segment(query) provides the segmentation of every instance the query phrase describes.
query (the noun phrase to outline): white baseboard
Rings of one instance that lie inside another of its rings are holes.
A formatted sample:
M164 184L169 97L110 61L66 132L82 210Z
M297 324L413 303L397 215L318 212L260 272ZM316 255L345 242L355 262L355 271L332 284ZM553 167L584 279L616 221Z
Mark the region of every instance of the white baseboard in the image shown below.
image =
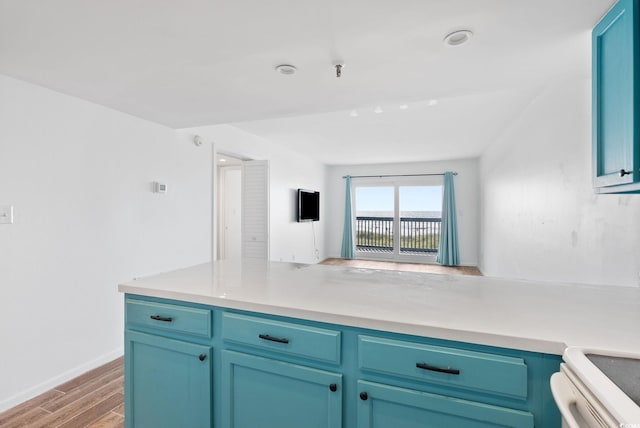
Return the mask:
M124 348L122 347L101 356L100 357L76 367L28 389L0 402L0 413L33 398L61 384L70 380L119 357L124 354Z

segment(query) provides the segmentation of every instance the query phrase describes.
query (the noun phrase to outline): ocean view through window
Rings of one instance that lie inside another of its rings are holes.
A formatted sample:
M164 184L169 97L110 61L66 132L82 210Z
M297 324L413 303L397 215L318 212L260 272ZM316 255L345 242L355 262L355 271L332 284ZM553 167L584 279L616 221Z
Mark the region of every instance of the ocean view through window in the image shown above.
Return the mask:
M363 185L355 188L355 219L356 251L362 256L389 259L412 259L417 260L426 256L434 257L438 251L442 211L442 185L398 185Z

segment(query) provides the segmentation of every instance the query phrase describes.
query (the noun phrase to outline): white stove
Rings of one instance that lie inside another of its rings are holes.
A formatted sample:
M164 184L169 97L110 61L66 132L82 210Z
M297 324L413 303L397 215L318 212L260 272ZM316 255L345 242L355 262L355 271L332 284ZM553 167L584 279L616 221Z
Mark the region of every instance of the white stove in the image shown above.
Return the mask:
M640 355L579 348L568 348L564 353L560 372L554 374L551 379L551 387L554 398L562 414L563 427L574 428L640 428Z

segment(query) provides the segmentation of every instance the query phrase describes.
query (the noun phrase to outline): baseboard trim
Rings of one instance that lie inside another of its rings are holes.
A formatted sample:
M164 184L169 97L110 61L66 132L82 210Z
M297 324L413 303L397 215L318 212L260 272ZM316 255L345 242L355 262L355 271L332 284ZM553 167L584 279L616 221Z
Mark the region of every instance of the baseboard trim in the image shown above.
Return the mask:
M31 399L43 393L52 389L57 386L111 361L118 358L124 354L124 347L119 348L90 361L65 372L37 385L27 389L11 397L0 402L0 413Z

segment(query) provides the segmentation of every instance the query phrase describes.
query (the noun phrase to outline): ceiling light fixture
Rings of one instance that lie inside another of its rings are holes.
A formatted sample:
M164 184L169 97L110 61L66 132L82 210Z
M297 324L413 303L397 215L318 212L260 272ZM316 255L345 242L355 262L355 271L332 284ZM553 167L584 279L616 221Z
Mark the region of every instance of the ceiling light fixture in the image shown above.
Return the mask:
M375 112L373 113L379 114L383 112L383 110L381 106L377 106L373 111Z
M222 162L226 162L226 159L222 158L221 159L220 157L219 162L224 163Z
M404 110L408 109L409 106L407 104L403 104L399 106L399 109Z
M451 33L446 36L443 40L444 43L449 46L459 46L469 41L473 34L470 30L459 30Z
M434 106L438 104L438 100L436 99L432 99L428 101L428 105L430 106Z
M275 70L281 74L286 75L292 75L296 73L297 72L297 68L295 66L286 64L282 64L275 67Z
M358 111L357 110L353 110L350 112L350 116L353 117L358 117L359 115Z

